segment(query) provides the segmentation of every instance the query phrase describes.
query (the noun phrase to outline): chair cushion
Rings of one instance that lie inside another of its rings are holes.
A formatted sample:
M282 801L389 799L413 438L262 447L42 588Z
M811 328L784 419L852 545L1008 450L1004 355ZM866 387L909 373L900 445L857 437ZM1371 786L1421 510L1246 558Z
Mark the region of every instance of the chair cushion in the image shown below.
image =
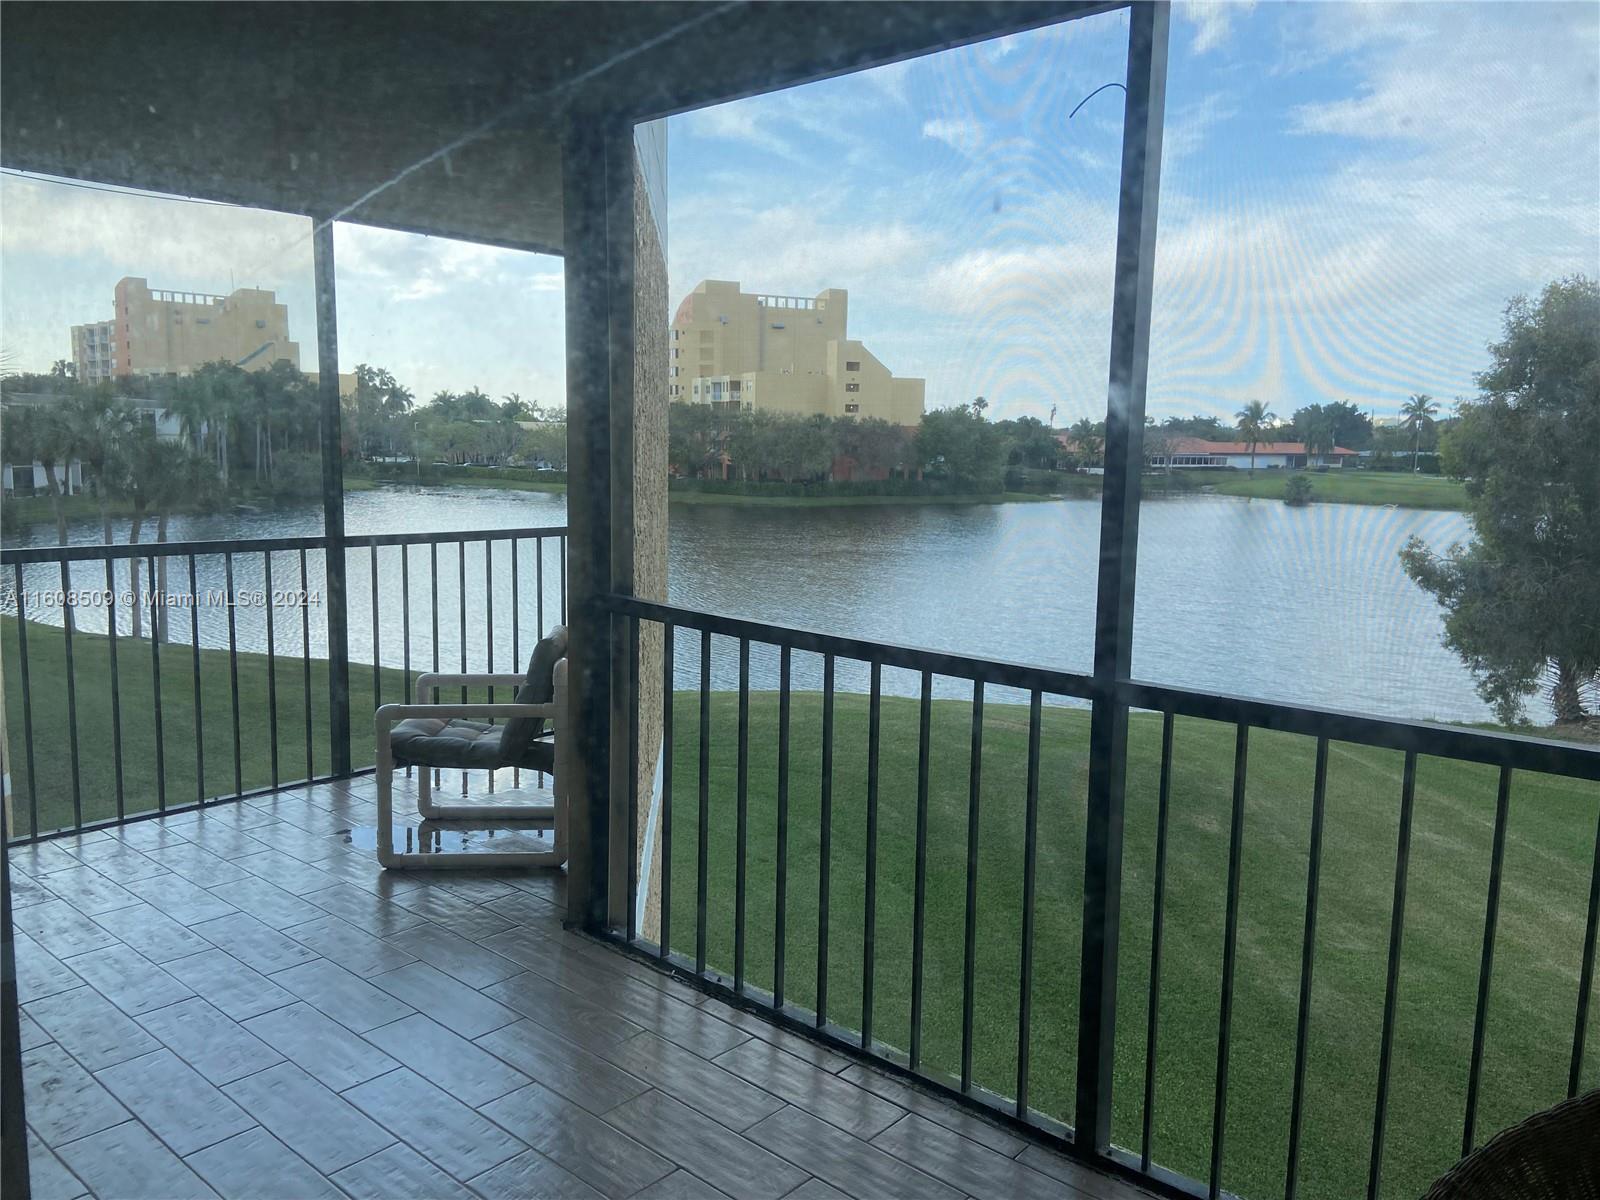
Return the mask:
M564 626L559 626L538 642L531 655L526 678L514 696L515 703L532 704L548 704L554 699L554 672L557 662L566 655L568 642L567 631ZM504 723L500 744L508 765L523 765L521 761L546 730L547 722L541 718L512 717Z
M466 719L413 718L397 723L390 734L394 758L399 765L422 765L461 769L491 769L504 766L517 766L535 770L554 771L554 746L550 740L532 738L515 758L506 753L505 734L509 727Z

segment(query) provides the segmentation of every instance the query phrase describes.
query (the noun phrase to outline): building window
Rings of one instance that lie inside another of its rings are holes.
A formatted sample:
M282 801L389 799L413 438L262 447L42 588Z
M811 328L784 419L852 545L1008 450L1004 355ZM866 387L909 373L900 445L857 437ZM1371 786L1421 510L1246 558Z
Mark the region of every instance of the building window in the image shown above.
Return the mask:
M859 372L860 368L860 361L846 361L845 366L845 370L848 372Z
M741 392L741 381L734 380L736 381L730 381L729 386L730 393L737 394Z
M846 392L853 393L859 392L860 388L860 384L855 382L850 382L845 385Z
M775 330L783 330L785 327L784 323L780 322L774 322L769 326Z
M856 403L848 403L844 406L846 414L851 414L858 413L860 406Z

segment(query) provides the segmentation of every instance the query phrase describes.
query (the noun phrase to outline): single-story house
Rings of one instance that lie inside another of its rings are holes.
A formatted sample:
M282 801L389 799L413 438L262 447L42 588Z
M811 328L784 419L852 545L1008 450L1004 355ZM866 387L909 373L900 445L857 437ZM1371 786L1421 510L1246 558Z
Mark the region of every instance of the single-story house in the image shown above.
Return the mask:
M1251 448L1248 442L1217 442L1195 438L1176 438L1164 443L1150 439L1159 452L1147 452L1146 465L1152 468L1248 468L1252 466ZM1254 466L1258 468L1341 468L1360 456L1353 450L1336 446L1329 451L1309 455L1304 442L1264 442L1256 443L1254 450Z

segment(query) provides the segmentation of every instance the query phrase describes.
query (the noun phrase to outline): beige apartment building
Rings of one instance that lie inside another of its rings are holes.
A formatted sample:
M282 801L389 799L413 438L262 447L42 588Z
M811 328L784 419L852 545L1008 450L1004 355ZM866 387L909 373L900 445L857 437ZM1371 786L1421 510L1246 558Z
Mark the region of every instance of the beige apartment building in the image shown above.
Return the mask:
M152 290L143 278L124 277L115 287L113 319L71 327L73 355L79 380L91 382L134 374L187 374L207 362L225 360L250 370L265 369L278 360L299 366L299 345L289 338L287 309L270 290L243 288L226 295Z
M716 404L738 403L745 408L796 414L873 418L908 427L919 426L924 412L925 380L897 377L859 341L847 337L848 293L842 289L826 289L813 298L743 293L738 282L705 280L680 304L671 326L668 393L673 401Z

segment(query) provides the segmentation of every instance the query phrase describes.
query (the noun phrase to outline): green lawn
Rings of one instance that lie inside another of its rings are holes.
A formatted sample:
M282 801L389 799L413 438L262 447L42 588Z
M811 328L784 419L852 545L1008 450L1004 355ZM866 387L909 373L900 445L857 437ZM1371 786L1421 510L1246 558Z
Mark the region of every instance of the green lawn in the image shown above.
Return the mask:
M201 756L196 756L193 654L187 643L159 646L164 777L167 805L193 803L201 792L207 797L235 792L234 743L229 656L225 650L201 649ZM29 621L27 634L39 829L48 830L73 824L64 637L60 628ZM79 753L81 811L86 822L117 815L109 640L103 636L78 632L72 638ZM154 678L150 640L117 638L124 812L135 813L157 808L159 793L155 755ZM240 652L237 665L240 702L239 776L246 791L272 786L268 657ZM30 807L17 621L1 618L7 730L15 795L10 797L21 833L29 830ZM297 656L272 659L277 690L279 781L302 779L307 773L303 664ZM350 702L354 757L358 765L372 764L372 671L370 665L350 664ZM329 773L327 663L314 659L311 664L312 763L316 775ZM402 672L384 669L380 686L386 703L403 699ZM203 782L197 787L199 757L203 757Z
M1386 1195L1414 1195L1456 1158L1460 1143L1497 778L1493 770L1426 758L1419 767L1386 1164ZM1341 1198L1363 1192L1370 1148L1400 793L1401 755L1341 744L1332 748L1300 1194ZM1309 739L1258 732L1251 737L1224 1186L1250 1197L1282 1194L1303 919L1314 746ZM1519 775L1513 794L1479 1128L1484 1135L1564 1096L1600 787ZM1185 719L1176 725L1154 1141L1156 1161L1203 1179L1209 1162L1234 729ZM1088 719L1082 710L1044 711L1032 1039L1032 1105L1054 1117L1072 1118ZM1015 1086L1027 707L989 703L985 711L976 965L975 1082L1007 1096ZM928 843L924 1050L929 1069L959 1070L971 708L964 701L934 705ZM885 698L882 714L874 1036L900 1048L909 1044L917 728L917 702ZM1114 1140L1137 1148L1141 1121L1160 724L1154 715L1134 717L1126 826ZM867 721L864 697L837 699L829 961L831 1019L858 1028L862 969ZM793 698L787 906L787 996L809 1008L815 998L819 833L820 701L812 694ZM751 703L746 973L755 986L771 988L774 916L776 698L757 693ZM731 975L735 892L736 696L712 697L708 924L709 962ZM673 948L694 955L699 697L681 694L675 711Z
M1185 476L1193 483L1212 487L1220 494L1282 500L1287 478L1304 473L1313 485L1312 502L1382 505L1435 509L1465 509L1467 501L1464 488L1459 481L1443 476L1361 470L1333 470L1322 473L1261 469L1253 477L1247 472L1187 472Z
M1457 1155L1471 1036L1496 785L1494 770L1425 758L1419 768L1386 1165L1387 1195L1415 1194ZM1335 744L1330 768L1301 1195L1343 1198L1363 1190L1370 1143L1397 825L1400 755ZM1483 1136L1564 1095L1600 787L1519 775L1514 786L1479 1128ZM1250 744L1225 1186L1248 1196L1281 1195L1302 929L1313 751L1308 739L1255 732ZM1155 1129L1156 1161L1203 1178L1209 1157L1234 730L1184 719L1176 727ZM1044 711L1031 1053L1034 1107L1071 1120L1088 721L1082 710ZM978 1084L1009 1095L1015 1075L1027 710L990 697L984 728L974 1068ZM934 704L929 821L924 1046L930 1070L959 1068L970 713L964 701ZM878 1039L903 1048L908 1041L918 705L887 697L882 709L875 1027ZM1137 1146L1143 1078L1160 720L1138 714L1130 738L1114 1133L1119 1144ZM837 699L830 950L830 1017L850 1027L860 1023L867 703L844 694ZM812 1006L816 973L820 746L820 699L805 693L793 698L789 855L787 995ZM756 986L772 986L777 698L758 692L751 702L747 973ZM708 894L710 963L731 973L735 866L736 696L712 697ZM71 821L62 632L30 622L28 633L41 828ZM88 821L115 815L107 639L74 636L83 813ZM694 953L698 696L683 694L676 709L673 947ZM156 805L150 642L121 638L119 646L126 811ZM186 645L160 647L168 803L196 797L192 657ZM226 652L201 651L206 792L232 792L234 749ZM244 787L270 784L266 657L239 655ZM301 661L277 659L280 778L302 777L305 761ZM15 621L0 622L16 809L25 829L29 805ZM351 665L355 758L370 762L371 668ZM311 664L315 768L327 770L325 674ZM400 698L399 672L382 672L383 698ZM1596 1083L1594 1028L1586 1082Z

